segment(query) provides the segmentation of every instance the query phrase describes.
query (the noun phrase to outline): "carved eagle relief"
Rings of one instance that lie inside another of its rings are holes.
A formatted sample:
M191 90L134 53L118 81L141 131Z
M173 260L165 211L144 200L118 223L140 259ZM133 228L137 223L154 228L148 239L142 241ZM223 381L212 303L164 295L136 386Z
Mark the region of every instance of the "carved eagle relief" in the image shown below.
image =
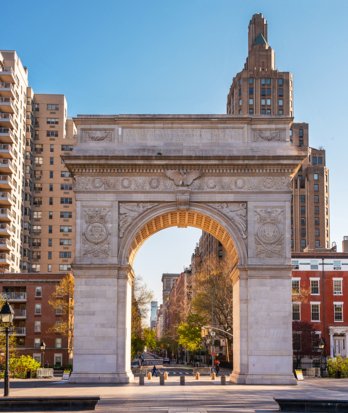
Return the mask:
M166 170L165 173L167 177L173 181L176 186L190 186L194 180L201 176L201 171L197 170L190 171L178 170Z

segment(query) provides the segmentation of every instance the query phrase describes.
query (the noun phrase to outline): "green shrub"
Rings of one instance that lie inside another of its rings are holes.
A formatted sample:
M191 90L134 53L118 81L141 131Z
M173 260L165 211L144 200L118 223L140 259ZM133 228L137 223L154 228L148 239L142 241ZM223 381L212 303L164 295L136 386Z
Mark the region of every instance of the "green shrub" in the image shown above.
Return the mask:
M17 378L23 378L32 377L36 375L36 370L41 367L39 362L38 362L30 356L26 355L23 355L18 358L10 358L9 365L10 363L10 376Z
M329 377L342 378L348 378L348 358L343 358L340 356L334 358L330 358L327 363L327 365L328 373Z

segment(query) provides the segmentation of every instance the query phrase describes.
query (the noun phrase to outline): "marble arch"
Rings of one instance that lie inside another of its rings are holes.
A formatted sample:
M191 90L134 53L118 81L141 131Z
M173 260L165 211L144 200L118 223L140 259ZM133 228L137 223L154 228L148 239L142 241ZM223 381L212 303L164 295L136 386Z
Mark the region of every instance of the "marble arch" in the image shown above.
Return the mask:
M75 276L75 319L74 368L70 382L103 382L126 383L133 379L130 369L130 312L133 256L144 241L155 232L171 226L194 226L208 231L220 240L239 264L231 275L233 280L234 369L230 379L237 383L274 384L294 384L292 373L290 231L291 179L306 155L302 149L292 145L289 138L291 118L252 118L223 115L129 115L107 116L90 115L74 118L78 131L78 144L72 153L64 159L75 180L76 208L76 254L73 268Z

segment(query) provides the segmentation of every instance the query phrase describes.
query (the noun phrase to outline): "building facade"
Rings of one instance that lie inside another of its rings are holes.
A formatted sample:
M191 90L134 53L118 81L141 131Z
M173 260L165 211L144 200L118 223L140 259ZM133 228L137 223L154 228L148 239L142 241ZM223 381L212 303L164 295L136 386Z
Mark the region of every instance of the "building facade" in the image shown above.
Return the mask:
M65 316L60 309L54 309L48 302L52 294L65 275L60 273L6 273L0 279L0 290L3 296L7 298L14 311L14 331L16 338L16 353L19 355L29 355L38 361L43 365L57 368L69 365L68 341L67 336L55 332L51 330L55 324L65 320Z
M294 117L294 106L293 81L291 73L277 71L275 64L275 54L268 42L268 28L266 20L261 14L255 14L249 23L248 40L248 55L243 70L234 76L227 98L227 114L240 116L259 117ZM293 181L292 222L292 252L299 252L307 249L324 248L330 248L329 199L329 172L326 166L325 150L311 148L309 144L309 129L307 123L299 123L293 122L290 132L290 138L295 146L308 148L308 157L299 170Z
M309 343L304 343L300 336L304 334L301 325L310 324L312 332L318 337L317 342L323 338L324 350L324 355L332 357L340 355L344 357L348 357L348 251L340 253L326 250L321 252L315 251L293 254L292 259L293 272L292 270L293 321L296 327L293 332L294 352L304 350L300 348Z

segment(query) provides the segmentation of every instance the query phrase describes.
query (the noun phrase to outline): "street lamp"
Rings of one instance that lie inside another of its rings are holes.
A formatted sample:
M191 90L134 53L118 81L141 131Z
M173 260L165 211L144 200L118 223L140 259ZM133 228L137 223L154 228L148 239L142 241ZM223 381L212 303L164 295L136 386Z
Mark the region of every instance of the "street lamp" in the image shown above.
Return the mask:
M211 366L213 370L214 367L214 338L216 333L214 331L210 331L211 339L211 361L212 365Z
M10 304L6 301L2 307L0 311L0 321L5 330L6 343L5 358L5 363L4 384L4 397L9 396L9 330L12 324L14 317L14 311Z
M323 338L321 338L320 342L318 346L318 347L320 351L320 376L323 377L324 370L323 363L323 355L325 347L325 342Z
M42 352L42 367L44 367L44 363L45 353L46 346L45 342L41 341L40 346L40 348Z

